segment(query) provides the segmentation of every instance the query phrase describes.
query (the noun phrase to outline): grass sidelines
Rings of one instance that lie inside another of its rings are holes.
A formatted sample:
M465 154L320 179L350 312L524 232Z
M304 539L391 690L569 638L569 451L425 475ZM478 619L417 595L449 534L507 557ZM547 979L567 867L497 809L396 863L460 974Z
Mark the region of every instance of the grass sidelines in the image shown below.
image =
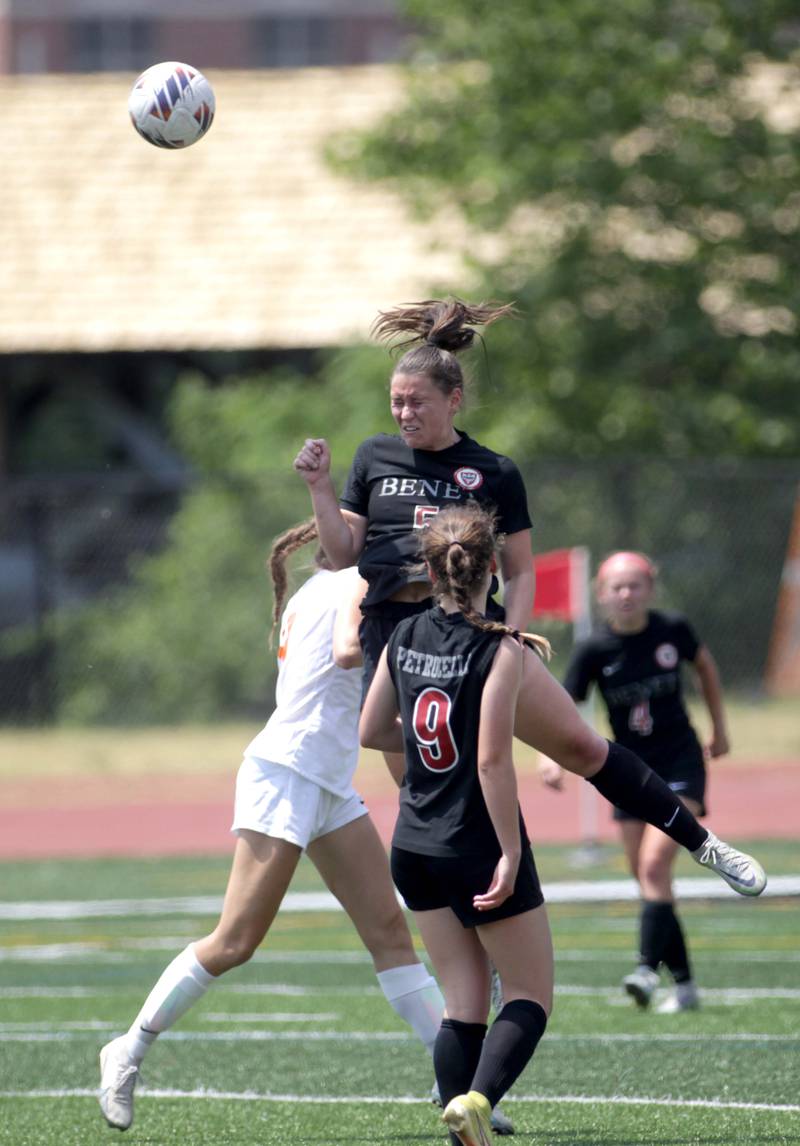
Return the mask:
M710 1146L799 1143L797 1065L800 1048L800 917L796 900L743 900L724 889L720 899L687 902L682 910L703 994L703 1010L677 1017L638 1013L623 997L618 984L632 964L636 926L635 903L555 904L550 909L556 949L556 1009L541 1048L505 1103L518 1128L516 1142L541 1146ZM283 912L253 962L225 976L148 1056L134 1125L125 1142L328 1146L445 1143L436 1112L426 1100L432 1079L431 1063L381 997L368 959L344 914ZM146 993L171 956L214 924L209 915L105 917L0 921L0 1143L6 1146L90 1146L117 1138L103 1123L95 1097L98 1047L129 1024ZM118 860L4 864L4 900L26 901L220 894L228 862L221 857L142 862ZM753 844L772 874L800 874L800 844ZM536 850L545 885L570 871L569 848ZM602 852L591 875L618 874L616 848ZM320 888L314 868L303 862L294 888L308 892Z
M79 776L118 777L146 775L160 776L226 772L233 776L244 748L258 729L258 720L246 723L133 728L106 728L0 729L0 783L38 776ZM726 699L733 751L723 766L744 762L752 764L800 759L800 726L795 699L770 699L750 700L731 696ZM515 745L515 763L522 772L535 768L536 757L534 751L518 741ZM378 754L364 750L359 770L383 777L386 770ZM704 735L708 727L707 715L697 701L689 701L698 734ZM608 733L598 706L598 726Z

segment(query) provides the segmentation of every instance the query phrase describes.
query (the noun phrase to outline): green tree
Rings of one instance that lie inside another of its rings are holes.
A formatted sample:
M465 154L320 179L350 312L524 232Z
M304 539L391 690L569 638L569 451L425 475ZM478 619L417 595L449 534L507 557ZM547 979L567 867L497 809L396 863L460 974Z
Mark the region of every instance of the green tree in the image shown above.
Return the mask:
M498 5L485 0L409 0L407 12L419 32L408 66L404 104L365 135L340 139L331 154L347 171L397 187L418 212L441 222L442 234L452 235L454 215L467 223L464 246L475 275L475 290L518 301L524 321L491 331L491 379L482 382L481 437L518 458L540 451L589 457L604 454L797 456L800 446L797 240L800 223L798 112L790 100L800 78L797 9L792 0L627 0L610 5L600 0L508 0Z
M292 474L291 464L304 435L327 435L333 439L341 477L358 442L378 426L389 425L386 400L388 368L385 349L356 349L326 358L320 366L325 382L285 371L214 387L193 376L183 379L174 391L167 415L172 443L193 469L194 481L171 521L164 551L133 562L129 583L100 601L75 611L63 611L51 619L49 637L54 650L59 719L79 723L128 723L215 719L221 716L263 715L271 709L274 678L274 654L267 645L273 596L263 563L272 539L287 526L310 516L309 496L300 478ZM310 567L311 547L299 553L294 565ZM29 645L35 636L14 634L14 647Z

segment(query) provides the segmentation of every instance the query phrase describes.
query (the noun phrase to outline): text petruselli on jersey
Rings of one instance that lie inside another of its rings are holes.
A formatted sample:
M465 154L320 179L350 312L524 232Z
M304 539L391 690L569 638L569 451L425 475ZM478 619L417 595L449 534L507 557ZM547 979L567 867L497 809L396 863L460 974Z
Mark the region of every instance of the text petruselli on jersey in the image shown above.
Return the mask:
M447 679L464 676L468 673L472 654L465 657L461 654L441 655L418 652L400 645L397 650L396 659L396 665L399 670L408 674L423 676L433 679Z

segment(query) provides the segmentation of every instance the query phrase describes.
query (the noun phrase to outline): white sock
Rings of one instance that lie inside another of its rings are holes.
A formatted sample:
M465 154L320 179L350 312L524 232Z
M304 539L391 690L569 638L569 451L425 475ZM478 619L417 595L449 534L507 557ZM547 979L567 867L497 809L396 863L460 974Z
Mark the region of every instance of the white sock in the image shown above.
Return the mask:
M393 968L377 973L377 979L388 1002L399 1016L408 1023L431 1055L444 1011L444 1000L438 985L422 962Z
M169 1028L204 994L215 978L199 962L194 951L195 947L191 944L168 965L151 991L136 1019L125 1037L127 1050L132 1062L138 1066L159 1033Z

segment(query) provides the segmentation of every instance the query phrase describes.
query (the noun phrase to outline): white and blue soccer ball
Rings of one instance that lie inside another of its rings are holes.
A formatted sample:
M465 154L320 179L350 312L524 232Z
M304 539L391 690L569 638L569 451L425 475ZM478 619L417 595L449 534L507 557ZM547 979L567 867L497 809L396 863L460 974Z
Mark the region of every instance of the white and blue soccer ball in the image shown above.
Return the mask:
M142 73L135 81L128 100L128 109L134 128L147 141L157 147L175 149L191 146L205 135L213 122L215 110L215 96L210 83L198 69L181 62L171 61L153 65Z

